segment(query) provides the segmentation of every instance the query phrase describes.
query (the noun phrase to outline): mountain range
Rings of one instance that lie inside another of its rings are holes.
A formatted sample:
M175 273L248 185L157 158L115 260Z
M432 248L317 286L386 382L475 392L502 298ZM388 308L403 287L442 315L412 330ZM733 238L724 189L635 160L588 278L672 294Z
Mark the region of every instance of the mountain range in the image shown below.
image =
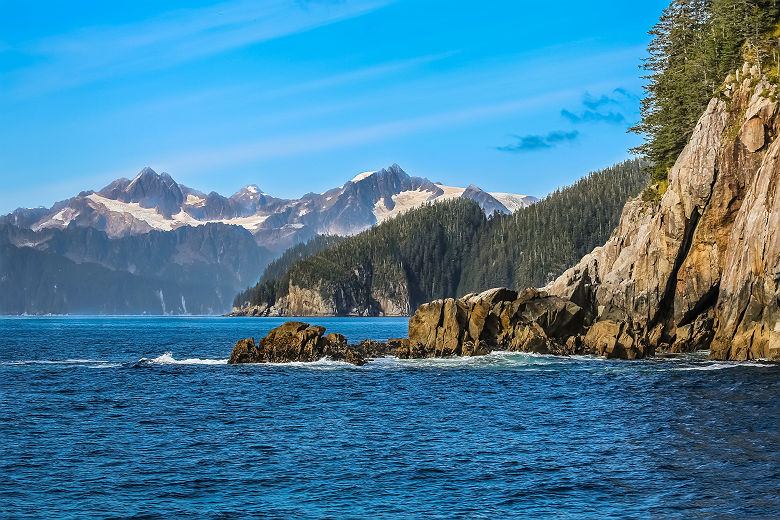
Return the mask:
M384 170L362 173L342 185L322 193L309 193L298 199L284 199L268 195L255 185L248 185L229 197L213 192L206 194L178 183L169 175L145 167L132 179L120 178L98 191L84 191L49 208L18 209L0 218L0 314L84 313L127 314L211 314L229 311L235 293L257 281L266 266L286 249L320 235L352 235L425 203L456 198L474 199L486 213L509 213L537 201L534 197L504 193L488 193L473 185L462 189L410 176L395 164Z
M511 213L536 201L534 197L505 193L488 193L473 185L466 188L450 187L423 178L410 176L395 163L387 169L359 174L345 184L322 193L309 193L298 199L283 199L266 194L256 185L248 185L229 197L213 192L206 194L178 183L166 173L159 174L147 166L131 180L124 178L116 180L97 192L88 191L56 204L50 208L20 209L5 217L7 223L37 231L48 229L64 229L70 226L93 228L105 232L111 239L147 233L153 230L169 231L186 226L200 226L210 223L237 225L251 232L259 245L278 252L317 235L353 235L402 212L428 202L461 197L475 200L489 215L494 212Z

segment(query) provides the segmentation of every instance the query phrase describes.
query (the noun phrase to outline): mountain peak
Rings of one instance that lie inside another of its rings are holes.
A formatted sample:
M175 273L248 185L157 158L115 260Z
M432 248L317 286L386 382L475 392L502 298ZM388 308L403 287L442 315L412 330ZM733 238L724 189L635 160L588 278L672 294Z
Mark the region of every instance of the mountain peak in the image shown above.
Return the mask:
M255 184L251 184L243 187L233 194L230 198L236 200L253 200L265 195L267 195Z
M143 168L142 168L136 176L135 178L141 177L144 176L148 176L152 175L156 176L157 174L151 167L147 166Z
M119 193L114 193L116 199L126 202L140 203L141 207L152 208L157 208L160 213L167 216L179 212L184 196L180 187L166 172L159 174L147 166L142 169L131 182L124 187Z

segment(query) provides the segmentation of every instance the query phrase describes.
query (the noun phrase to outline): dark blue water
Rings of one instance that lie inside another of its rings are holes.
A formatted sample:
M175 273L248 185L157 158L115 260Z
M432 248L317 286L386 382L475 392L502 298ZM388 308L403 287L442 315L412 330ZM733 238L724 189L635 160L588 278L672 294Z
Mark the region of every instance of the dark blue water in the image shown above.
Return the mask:
M780 514L780 365L767 363L713 363L698 355L675 360L624 362L497 353L483 358L403 361L386 358L359 368L325 361L312 364L227 366L225 362L236 339L262 335L283 320L242 318L0 318L0 515L4 518L632 518L777 518ZM354 340L370 337L381 340L406 334L406 319L315 319Z

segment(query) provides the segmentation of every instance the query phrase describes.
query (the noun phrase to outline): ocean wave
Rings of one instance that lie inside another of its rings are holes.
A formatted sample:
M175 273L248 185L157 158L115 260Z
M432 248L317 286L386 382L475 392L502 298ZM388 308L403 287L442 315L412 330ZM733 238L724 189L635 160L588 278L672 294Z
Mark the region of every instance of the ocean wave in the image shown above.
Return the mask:
M343 361L338 361L325 357L318 360L309 362L293 362L271 363L255 363L249 365L258 366L285 367L295 367L319 369L323 369L356 368L360 368L359 366Z
M480 368L519 367L525 370L548 371L543 368L564 363L598 361L599 358L588 356L564 357L544 354L503 351L494 351L486 355L436 358L404 359L393 357L377 358L368 364L383 368L401 368L405 367L434 368Z
M218 365L227 364L228 359L209 359L191 358L178 360L174 358L171 352L167 352L155 358L148 358L144 357L139 360L138 363L143 364L153 364L166 365L170 364L181 365Z
M780 366L776 363L763 363L751 361L746 361L742 362L714 362L710 364L698 366L678 367L674 367L675 370L686 371L705 371L720 370L734 368L773 367Z

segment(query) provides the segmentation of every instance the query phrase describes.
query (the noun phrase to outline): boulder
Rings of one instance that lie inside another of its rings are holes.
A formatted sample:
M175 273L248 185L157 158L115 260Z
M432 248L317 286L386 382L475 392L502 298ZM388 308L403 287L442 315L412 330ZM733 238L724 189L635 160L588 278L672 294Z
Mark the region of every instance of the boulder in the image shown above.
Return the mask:
M610 320L602 320L592 325L583 339L586 349L598 355L611 359L636 359L644 357L644 349L640 345L636 338L630 331L627 323Z
M229 364L252 363L262 363L309 362L316 361L324 357L357 365L363 365L372 357L386 355L388 348L386 343L366 340L356 345L349 345L343 335L335 333L325 334L326 328L299 322L287 322L273 329L255 345L254 338L241 340L236 344L228 361Z
M739 139L752 154L763 148L765 141L766 128L762 120L758 117L753 117L744 124L740 133Z
M566 341L568 337L582 331L585 318L585 313L582 308L572 302L533 288L526 289L519 294L509 289L495 288L477 295L471 294L459 300L450 299L431 302L420 307L410 319L409 330L410 349L403 354L410 358L484 355L497 348L518 351L544 353L567 353Z
M248 339L239 340L236 344L228 361L229 364L248 363L255 362L257 355L254 338L246 338Z

